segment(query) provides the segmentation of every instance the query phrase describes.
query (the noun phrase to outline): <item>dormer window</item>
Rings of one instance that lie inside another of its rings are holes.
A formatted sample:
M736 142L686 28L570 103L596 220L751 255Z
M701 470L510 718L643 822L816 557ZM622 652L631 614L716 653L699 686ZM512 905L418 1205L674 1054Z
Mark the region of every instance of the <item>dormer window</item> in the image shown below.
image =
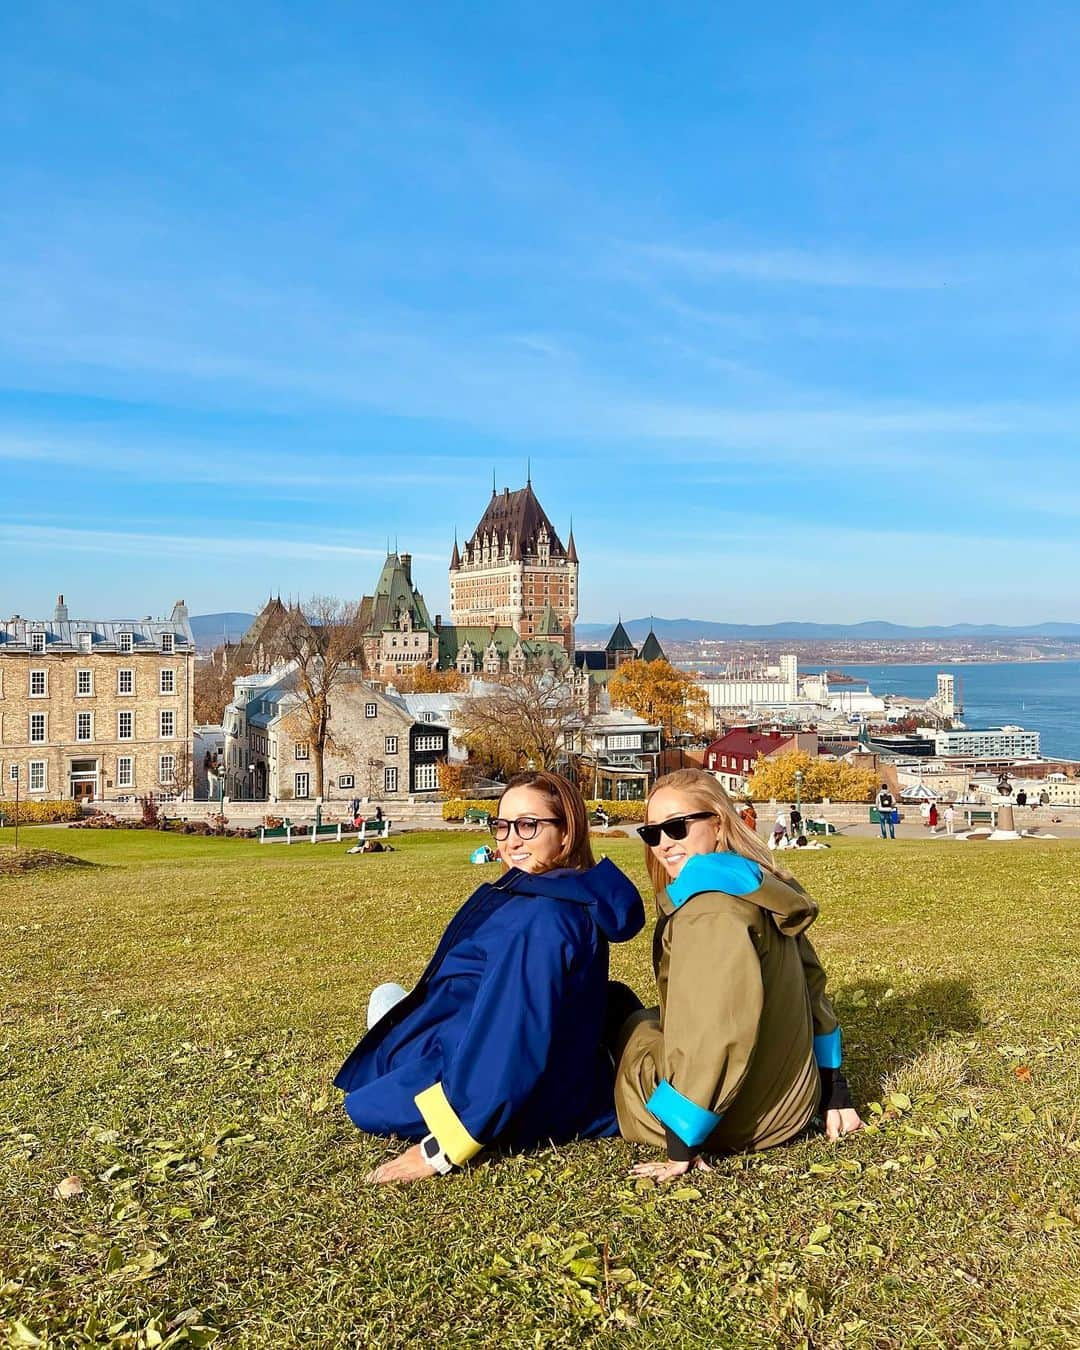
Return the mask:
M31 646L31 651L36 654L44 653L45 649L46 636L43 631L31 632L30 638Z
M133 634L130 632L121 632L119 635L119 651L122 653L130 653L133 648Z
M78 635L78 643L80 651L87 653L91 652L92 648L92 633L88 632L80 632Z
M166 632L161 635L161 649L163 653L170 654L174 652L174 634L170 632Z

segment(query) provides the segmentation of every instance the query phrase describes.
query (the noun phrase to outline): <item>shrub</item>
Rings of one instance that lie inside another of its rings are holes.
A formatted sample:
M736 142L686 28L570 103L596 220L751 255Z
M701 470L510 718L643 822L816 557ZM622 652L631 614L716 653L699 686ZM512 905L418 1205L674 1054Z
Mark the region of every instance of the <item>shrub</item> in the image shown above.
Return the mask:
M142 815L142 824L149 827L153 827L157 825L159 820L159 809L155 801L152 792L141 799Z
M62 823L81 820L82 815L81 805L72 800L19 800L17 812L15 802L4 799L0 804L0 816L7 825Z
M586 806L590 813L601 807L612 819L617 818L621 821L638 822L645 822L645 800L632 800L624 801L608 799L586 799Z
M497 804L497 798L481 799L451 798L443 803L442 808L443 819L453 821L459 821L464 819L465 811L474 809L494 814Z

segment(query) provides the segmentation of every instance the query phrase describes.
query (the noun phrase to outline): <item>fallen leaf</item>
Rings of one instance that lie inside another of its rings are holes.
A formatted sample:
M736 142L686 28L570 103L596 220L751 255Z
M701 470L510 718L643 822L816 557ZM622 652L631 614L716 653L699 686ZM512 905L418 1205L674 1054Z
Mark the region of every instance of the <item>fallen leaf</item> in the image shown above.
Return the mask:
M63 1179L54 1189L54 1195L60 1199L68 1199L84 1194L84 1186L80 1176L72 1175Z
M1017 1079L1021 1081L1026 1082L1030 1080L1032 1076L1031 1069L1026 1065L1019 1065L1014 1067L1014 1073Z

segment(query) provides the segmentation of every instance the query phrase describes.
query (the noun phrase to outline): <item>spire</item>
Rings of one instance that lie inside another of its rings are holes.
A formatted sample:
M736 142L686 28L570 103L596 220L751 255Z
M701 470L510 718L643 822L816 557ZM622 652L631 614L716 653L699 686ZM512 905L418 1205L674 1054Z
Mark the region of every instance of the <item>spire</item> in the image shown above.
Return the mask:
M496 476L496 470L493 466L492 481L492 493L493 497L497 495Z
M531 487L531 457L527 457L527 486Z
M570 562L579 562L573 531L573 519L571 514L567 546L567 557Z
M457 531L455 529L453 550L450 563L450 570L457 570L461 567L461 562L458 543Z

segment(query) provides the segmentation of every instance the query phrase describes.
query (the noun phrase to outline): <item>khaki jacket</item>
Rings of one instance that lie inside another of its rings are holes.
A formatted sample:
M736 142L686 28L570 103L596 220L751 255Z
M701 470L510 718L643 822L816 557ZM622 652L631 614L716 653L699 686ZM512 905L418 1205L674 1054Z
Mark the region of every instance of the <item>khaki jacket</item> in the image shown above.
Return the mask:
M683 880L689 898L673 900L667 891L657 898L658 919L652 948L660 1008L635 1015L622 1031L616 1083L616 1103L621 1132L629 1139L668 1146L669 1157L686 1158L704 1152L762 1149L788 1140L805 1128L817 1110L821 1091L814 1040L839 1067L839 1025L825 991L826 975L805 932L817 915L816 904L796 882L785 883L763 868L759 885L742 896L715 889L695 890ZM710 869L700 868L705 884Z

